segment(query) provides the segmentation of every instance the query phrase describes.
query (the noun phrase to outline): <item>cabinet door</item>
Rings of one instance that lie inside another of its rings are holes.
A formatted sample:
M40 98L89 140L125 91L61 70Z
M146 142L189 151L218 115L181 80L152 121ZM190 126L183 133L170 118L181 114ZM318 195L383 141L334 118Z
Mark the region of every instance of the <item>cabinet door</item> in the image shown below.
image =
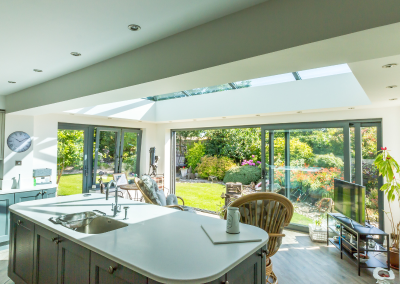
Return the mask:
M44 199L48 198L52 198L56 197L56 194L57 188L48 188L50 189L43 190L42 193L42 198Z
M64 238L59 237L58 252L58 283L67 284L85 283L89 283L90 259L90 251L87 249L71 241Z
M263 271L262 262L265 266L265 258L261 254L261 250L258 250L226 274L226 280L229 281L229 284L237 284L241 283L252 284L265 283L265 276L262 278ZM265 271L264 274L265 275Z
M40 190L36 190L38 191L31 191L25 192L15 193L15 203L40 199L42 199L42 191Z
M34 235L34 224L24 218L12 213L11 215L10 234L11 232L10 241L9 260L8 275L14 282L19 283L24 283L31 284L33 279L33 257Z
M90 284L109 284L113 283L118 284L127 284L131 283L138 284L147 284L147 277L146 277L131 270L94 252L91 252L90 277Z
M39 226L35 225L34 244L34 269L33 284L56 284L58 275L57 271L58 253L58 235Z
M0 195L0 243L9 241L10 227L10 217L9 206L13 204L14 204L14 194L2 194L4 195Z

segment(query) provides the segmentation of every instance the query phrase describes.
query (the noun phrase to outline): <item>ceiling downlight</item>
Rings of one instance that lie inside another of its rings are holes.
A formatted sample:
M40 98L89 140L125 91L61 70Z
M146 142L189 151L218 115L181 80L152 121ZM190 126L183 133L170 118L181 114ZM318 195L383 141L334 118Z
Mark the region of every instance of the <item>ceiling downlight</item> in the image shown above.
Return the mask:
M73 56L77 56L75 57L81 56L81 53L77 52L71 52L72 57Z
M8 83L15 84L17 82L13 81L8 81Z
M398 98L397 98L392 98L388 100L393 101L398 100Z
M34 72L39 72L39 73L44 71L40 69L33 69Z
M393 85L385 87L391 89L393 88L396 88L398 86L396 85Z
M132 24L128 26L128 29L132 31L139 31L141 28L141 26L134 24Z
M398 66L397 65L397 63L390 63L392 64L387 64L382 66L382 68L390 68Z

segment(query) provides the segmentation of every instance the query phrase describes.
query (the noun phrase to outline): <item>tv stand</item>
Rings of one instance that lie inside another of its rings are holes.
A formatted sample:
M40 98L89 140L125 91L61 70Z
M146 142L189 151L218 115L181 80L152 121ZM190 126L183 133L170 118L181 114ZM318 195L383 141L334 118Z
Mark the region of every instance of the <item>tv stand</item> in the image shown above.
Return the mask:
M390 270L390 252L388 248L384 248L381 244L376 243L374 248L369 248L367 240L375 235L382 236L387 238L387 244L390 244L389 235L381 230L372 226L370 227L365 227L351 219L339 213L327 213L327 245L332 244L340 251L342 260L344 254L356 263L358 268L358 274L360 277L361 269L364 268L370 268L381 267ZM387 264L382 263L371 254L367 254L370 252L383 252L387 253ZM360 263L359 259L360 253L364 253L369 256L369 260L365 263ZM353 236L356 240L355 244L351 243L343 234L344 230ZM329 236L338 235L339 237L339 243L336 243L334 239ZM360 242L365 240L365 247L361 247ZM357 253L358 258L353 257L353 253ZM339 225L337 229L336 224Z

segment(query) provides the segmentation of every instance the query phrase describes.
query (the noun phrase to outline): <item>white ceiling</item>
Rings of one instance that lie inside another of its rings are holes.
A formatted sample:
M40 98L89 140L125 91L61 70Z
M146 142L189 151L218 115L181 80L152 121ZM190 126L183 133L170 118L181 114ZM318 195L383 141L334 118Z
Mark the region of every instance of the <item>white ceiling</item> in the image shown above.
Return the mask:
M38 0L32 1L12 1L0 0L0 28L1 42L0 51L0 95L6 95L55 78L99 62L169 36L262 2L267 0L200 0L125 0L111 1L107 0L63 1ZM130 24L139 24L142 28L139 32L132 32L126 27ZM82 53L81 57L74 57L69 54L74 51ZM42 69L42 73L33 72L33 69ZM17 84L9 84L8 81L15 81Z

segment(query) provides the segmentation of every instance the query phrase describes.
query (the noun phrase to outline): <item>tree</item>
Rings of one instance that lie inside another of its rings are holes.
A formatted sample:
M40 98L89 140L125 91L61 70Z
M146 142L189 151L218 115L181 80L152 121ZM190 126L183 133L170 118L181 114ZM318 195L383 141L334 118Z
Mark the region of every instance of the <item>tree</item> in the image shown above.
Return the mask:
M57 157L57 183L58 185L62 175L65 168L67 167L79 165L82 160L83 155L84 135L83 131L71 130L58 130L58 134L57 140L58 138Z

